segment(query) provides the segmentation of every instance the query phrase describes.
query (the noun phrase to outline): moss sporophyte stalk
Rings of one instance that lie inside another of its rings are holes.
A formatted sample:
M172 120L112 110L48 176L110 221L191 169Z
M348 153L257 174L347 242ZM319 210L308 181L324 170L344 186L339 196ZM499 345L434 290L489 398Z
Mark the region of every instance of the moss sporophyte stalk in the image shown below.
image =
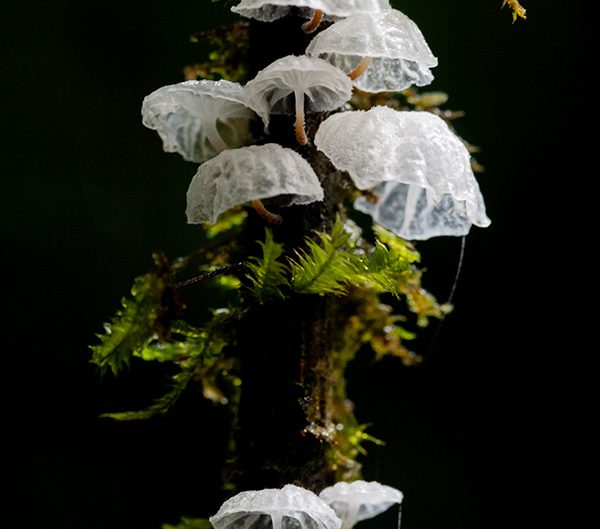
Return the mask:
M377 360L389 355L408 367L423 360L422 351L411 350L410 342L431 319L441 320L452 309L423 288L420 255L412 241L442 236L467 236L472 226L490 225L476 177L482 166L471 156L476 149L458 135L453 122L463 114L445 108L446 93L419 91L432 82L437 60L416 23L384 0L242 0L230 9L244 18L228 27L195 35L193 41L211 45L210 61L186 66L183 79L168 80L143 100L142 124L158 133L165 152L176 153L191 166L186 212L188 223L197 225L197 243L187 256L171 259L156 253L154 269L137 279L92 349L91 362L118 375L125 365L155 361L172 367L162 395L141 410L108 412L103 415L118 420L141 420L169 412L183 393L201 390L202 397L231 410L226 460L223 464L223 506L210 518L182 518L179 528L256 528L268 518L273 528L345 529L404 500L400 490L361 478L361 463L370 443L383 443L369 434L363 418L357 418L346 393L345 370L360 350L371 350ZM526 14L518 2L506 1L517 17Z

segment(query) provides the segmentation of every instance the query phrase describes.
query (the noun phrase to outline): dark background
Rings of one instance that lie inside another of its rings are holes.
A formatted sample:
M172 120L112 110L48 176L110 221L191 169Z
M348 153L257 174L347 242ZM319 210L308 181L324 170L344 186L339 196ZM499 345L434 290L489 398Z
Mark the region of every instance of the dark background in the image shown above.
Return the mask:
M4 482L10 493L2 516L19 527L153 529L184 514L206 517L218 508L217 478L222 449L222 412L193 395L186 396L170 417L137 424L117 424L96 418L103 411L143 406L160 393L165 374L154 366L138 365L122 380L100 379L89 362L88 347L136 276L151 268L150 253L160 249L172 257L188 253L197 243L198 231L184 222L185 192L196 167L162 151L157 134L142 127L139 111L143 96L163 85L180 81L182 66L204 58L204 50L189 42L189 34L234 20L222 5L203 0L58 1L15 3L3 6L1 116L2 221L5 273L3 363ZM431 348L432 329L417 343L427 360L420 368L404 368L391 359L375 365L363 354L351 368L349 389L360 421L373 423L370 432L388 442L364 458L364 475L404 490L404 529L441 529L577 527L586 504L587 476L592 474L587 437L595 418L590 405L597 334L592 327L593 303L592 247L596 240L594 124L598 90L590 78L597 64L589 50L589 18L583 1L524 0L529 19L514 24L499 0L405 0L394 4L417 22L440 63L432 88L450 92L448 107L468 112L457 125L460 134L483 149L477 158L488 170L479 179L493 225L485 230L474 228L468 237L463 270L454 301L457 309L445 322ZM419 245L427 271L424 284L443 300L451 288L460 247L459 239L438 239ZM390 515L376 526L394 526Z

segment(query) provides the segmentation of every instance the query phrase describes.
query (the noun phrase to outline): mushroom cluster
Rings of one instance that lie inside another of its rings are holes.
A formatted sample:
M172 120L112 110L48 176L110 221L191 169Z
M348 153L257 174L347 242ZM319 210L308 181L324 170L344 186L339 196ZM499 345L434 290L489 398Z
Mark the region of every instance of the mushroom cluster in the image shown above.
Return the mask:
M407 239L421 240L443 235L459 236L468 233L472 225L484 227L490 224L467 149L442 118L426 110L400 111L378 105L367 111L350 110L353 88L372 93L396 91L428 85L434 80L431 70L438 63L419 28L409 17L391 7L388 0L242 0L230 9L239 15L268 23L293 14L307 20L297 28L312 37L303 55L291 55L277 59L244 85L227 81L188 81L160 88L145 98L142 107L143 125L158 132L166 152L178 152L185 160L201 164L192 180L187 195L187 218L189 223L216 222L219 215L236 206L250 204L267 223L281 223L284 217L268 210L263 201L281 207L322 201L324 196L321 179L303 156L315 148L325 154L336 169L345 172L359 194L352 207L371 216L374 222ZM308 146L294 151L274 143L268 132L272 115L286 115L299 146ZM321 123L313 139L306 133L305 112L321 113ZM259 138L251 135L251 120L262 120L265 134Z
M318 496L312 492L301 487L289 484L280 489L270 489L243 491L225 501L216 514L208 518L214 529L350 529L359 521L371 518L385 511L393 505L402 503L403 495L398 489L375 482L358 481L351 482L339 482L322 490Z

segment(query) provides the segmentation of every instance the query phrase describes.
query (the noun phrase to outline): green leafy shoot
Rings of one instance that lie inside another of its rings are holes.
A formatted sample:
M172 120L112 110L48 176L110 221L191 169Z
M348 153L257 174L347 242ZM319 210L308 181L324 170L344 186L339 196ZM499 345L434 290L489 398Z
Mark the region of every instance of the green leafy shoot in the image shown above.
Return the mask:
M147 408L137 411L131 411L101 414L101 416L121 421L140 420L167 413L170 408L174 405L192 380L199 379L202 383L204 375L208 377L211 388L207 395L218 393L214 389L214 372L210 369L222 359L222 351L229 341L228 331L230 321L238 316L236 311L225 309L214 311L212 320L202 329L197 329L182 322L174 322L172 328L173 334L180 336L173 341L165 343L153 342L135 354L146 360L170 361L176 363L180 369L176 374L172 376L170 390L156 400Z
M419 260L419 255L410 244L382 228L375 228L378 239L373 246L368 246L362 241L358 244L350 240L353 234L345 229L343 222L338 218L330 233L316 232L316 239L306 239L307 250L297 251L297 259L289 259L292 272L292 286L297 293L310 293L344 295L350 286L362 287L367 286L381 292L390 292L398 298L401 294L400 284L404 281L405 276L411 272L413 263Z
M448 304L442 304L438 303L434 296L422 287L421 282L422 271L415 269L399 286L401 294L406 297L408 307L411 312L417 316L417 325L420 327L426 327L430 317L441 319L452 310L452 306Z
M182 360L196 355L196 351L200 344L199 342L191 342L183 340L164 341L156 340L148 344L143 348L137 351L134 351L133 356L138 357L146 361L171 362L178 362Z
M364 288L377 293L390 293L397 298L405 298L410 311L416 315L418 326L426 326L430 317L442 318L450 310L450 306L438 304L434 297L421 286L421 272L415 265L420 259L420 255L410 243L379 226L374 226L376 240L374 245L367 244L356 231L358 227L351 229L338 217L330 233L316 232L314 237L305 239L306 248L295 250L295 258L287 256L287 263L281 262L283 246L275 242L271 230L266 230L265 242L260 242L263 255L251 259L247 266L250 293L261 303L274 298L285 298L284 289L289 286L297 294L331 294L339 296L347 294L351 288ZM411 361L409 351L394 345L395 354Z
M179 523L175 525L167 524L162 524L160 529L212 529L212 525L210 523L207 519L182 517Z
M207 223L202 226L208 239L214 239L221 235L238 230L244 223L248 215L246 210L242 209L232 209L219 216L216 223L213 224Z
M378 225L373 226L377 238L375 250L368 260L367 265L372 273L371 282L385 291L389 292L398 297L402 297L406 299L409 310L417 316L417 325L425 328L430 317L441 319L452 310L448 304L439 304L433 295L423 288L421 284L422 272L414 265L420 261L420 255L410 243Z
M285 298L282 288L289 286L289 281L286 275L288 269L286 265L278 260L283 253L283 245L279 244L274 241L272 231L266 228L265 241L259 241L262 251L262 257L252 257L246 266L249 271L246 277L250 282L249 290L258 300L261 303L270 298Z
M356 460L359 455L366 455L367 451L365 444L370 443L380 446L385 445L385 442L369 434L364 431L370 426L367 424L359 424L350 409L336 410L342 413L334 413L333 420L336 425L342 425L342 428L334 428L334 442L330 443L328 456L331 466L336 472L336 479L343 481L352 481L355 479L360 479L360 465L357 465Z
M147 419L160 414L165 414L175 403L183 392L187 387L193 376L193 370L186 370L178 373L172 377L172 387L167 393L155 400L153 404L143 410L109 413L100 414L104 418L111 418L120 421L130 421Z
M405 342L416 338L416 334L401 326L399 322L405 322L406 318L402 315L394 313L394 308L381 300L379 294L370 289L356 288L349 291L349 306L354 312L347 317L345 324L340 326L335 340L336 346L335 354L337 362L343 370L365 343L369 344L375 355L375 361L387 356L392 356L398 358L406 365L414 365L420 362L421 358L405 346Z
M343 222L338 217L330 233L316 232L317 240L306 238L306 249L296 250L296 259L289 258L291 273L291 282L294 290L299 293L328 294L343 295L347 290L347 278L352 272L353 268L350 256L350 251L342 249L349 239L350 235L344 228Z
M420 255L416 250L412 244L388 230L377 224L373 224L373 230L378 240L387 245L394 253L398 258L410 263L415 263L420 261Z
M379 291L388 292L399 298L401 294L400 285L405 275L411 270L410 261L405 258L403 251L399 252L378 240L374 248L367 256L359 255L354 258L354 272L348 277L348 281L357 286L365 285L365 283Z
M109 368L116 375L123 366L128 364L134 352L142 350L153 340L157 338L156 325L157 319L160 315L160 305L162 296L166 286L165 281L156 274L150 273L135 279L131 292L131 296L122 299L121 304L122 305L110 322L104 325L104 333L97 335L100 340L99 344L91 346L92 354L91 362L97 364L102 371Z
M503 0L502 8L508 5L512 12L513 24L519 18L526 19L526 9L522 6L518 0Z

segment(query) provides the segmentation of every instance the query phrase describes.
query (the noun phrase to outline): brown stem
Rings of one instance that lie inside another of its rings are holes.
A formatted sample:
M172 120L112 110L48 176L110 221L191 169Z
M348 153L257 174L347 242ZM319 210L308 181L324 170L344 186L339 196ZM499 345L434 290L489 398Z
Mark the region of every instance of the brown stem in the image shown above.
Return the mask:
M323 18L324 14L322 10L317 9L313 11L313 15L310 21L306 22L301 26L303 31L308 34L313 33L319 26Z
M297 114L295 122L295 135L297 140L299 144L304 145L308 144L308 138L306 134L305 129L304 114Z
M251 201L251 205L256 211L267 223L272 224L280 224L284 221L281 215L275 214L267 210L261 200L257 199Z
M304 92L297 90L295 92L295 111L296 115L295 124L295 135L297 140L299 144L304 145L308 144L308 138L305 131L304 106Z
M364 57L358 64L354 69L346 75L352 80L356 79L366 71L372 61L372 57Z

